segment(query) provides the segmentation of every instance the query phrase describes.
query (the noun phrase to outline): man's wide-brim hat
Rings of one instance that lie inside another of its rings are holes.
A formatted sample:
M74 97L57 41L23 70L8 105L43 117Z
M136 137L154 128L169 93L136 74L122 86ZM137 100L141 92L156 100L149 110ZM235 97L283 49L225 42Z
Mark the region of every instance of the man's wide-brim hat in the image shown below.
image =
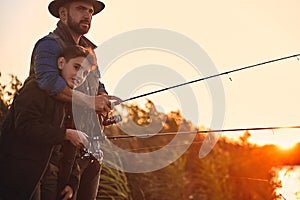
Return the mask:
M95 0L54 0L49 4L48 8L49 12L54 16L58 18L59 18L59 8L64 5L68 3L76 2L80 1L82 2L86 2L92 4L94 8L94 12L93 15L94 15L100 12L105 8L105 4L103 2Z

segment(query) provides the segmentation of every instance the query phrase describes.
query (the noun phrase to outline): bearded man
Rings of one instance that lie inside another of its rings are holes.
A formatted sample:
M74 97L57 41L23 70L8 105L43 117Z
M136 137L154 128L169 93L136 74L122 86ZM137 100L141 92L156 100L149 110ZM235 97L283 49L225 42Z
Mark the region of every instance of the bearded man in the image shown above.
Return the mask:
M30 71L30 76L34 75L40 88L48 92L48 94L60 100L74 105L79 106L81 119L77 120L76 128L88 134L90 138L102 138L97 135L101 133L103 129L97 118L95 111L99 113L108 113L111 109L111 100L121 101L118 97L108 96L103 84L99 82L100 77L100 73L98 69L94 70L88 77L86 83L82 85L80 90L73 90L67 86L66 82L60 75L57 66L57 60L63 48L72 45L79 45L88 48L96 49L96 46L84 36L90 30L92 17L102 11L105 6L102 2L95 0L53 0L48 7L49 11L54 17L59 18L56 29L51 33L38 41L35 46L32 55ZM73 147L68 144L64 145L64 156L61 163L63 169L67 169L73 166L74 160L78 161L80 169L79 184L77 192L73 196L79 200L91 200L96 199L100 177L102 153L100 149L93 149L94 155L97 159L86 159L81 156L75 155L75 151ZM70 176L69 172L73 170L65 170L59 173L63 175L62 186ZM70 120L66 128L75 128L72 118L76 113L73 112L66 118ZM68 190L64 192L68 195ZM96 145L91 144L94 148Z

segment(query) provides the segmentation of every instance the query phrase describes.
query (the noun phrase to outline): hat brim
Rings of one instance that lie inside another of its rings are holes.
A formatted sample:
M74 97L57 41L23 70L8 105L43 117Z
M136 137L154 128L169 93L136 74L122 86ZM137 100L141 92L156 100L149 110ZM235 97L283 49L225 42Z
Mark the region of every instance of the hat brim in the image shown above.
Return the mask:
M59 1L53 1L49 4L48 9L49 11L54 17L59 18L59 11L58 11L60 7L69 2L68 0L63 0ZM93 15L95 15L102 11L105 7L105 4L103 2L97 1L93 1L91 2L94 8L94 12ZM79 1L81 0L77 0Z

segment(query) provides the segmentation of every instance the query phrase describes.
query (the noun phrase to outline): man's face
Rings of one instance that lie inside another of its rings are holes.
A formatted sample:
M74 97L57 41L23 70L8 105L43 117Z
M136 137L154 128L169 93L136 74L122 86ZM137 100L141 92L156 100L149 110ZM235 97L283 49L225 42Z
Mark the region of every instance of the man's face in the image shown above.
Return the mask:
M92 16L94 12L94 9L92 5L88 3L79 1L75 1L77 2L73 2L69 5L68 12L67 24L71 30L80 35L84 35L85 34L89 31L91 24Z

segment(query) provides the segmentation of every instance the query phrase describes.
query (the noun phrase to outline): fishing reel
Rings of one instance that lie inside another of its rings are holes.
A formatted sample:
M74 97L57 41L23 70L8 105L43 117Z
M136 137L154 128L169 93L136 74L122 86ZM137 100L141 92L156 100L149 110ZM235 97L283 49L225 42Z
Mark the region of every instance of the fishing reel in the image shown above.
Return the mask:
M113 111L109 111L111 112L107 112L106 115L102 114L102 124L103 126L107 126L111 125L116 124L122 121L122 119L121 115L117 114L118 115L112 115ZM116 104L116 101L112 100L110 100L111 105L110 106L111 109L113 109L115 105L117 105L120 103Z
M99 157L98 159L94 156L92 152L87 149L87 148L83 146L79 148L78 147L78 151L79 151L77 155L78 158L82 159L86 159L90 161L92 164L93 162L98 160L99 162Z
M122 119L120 115L114 115L110 117L106 116L103 120L102 124L105 126L110 126L108 125L116 124L122 121Z

